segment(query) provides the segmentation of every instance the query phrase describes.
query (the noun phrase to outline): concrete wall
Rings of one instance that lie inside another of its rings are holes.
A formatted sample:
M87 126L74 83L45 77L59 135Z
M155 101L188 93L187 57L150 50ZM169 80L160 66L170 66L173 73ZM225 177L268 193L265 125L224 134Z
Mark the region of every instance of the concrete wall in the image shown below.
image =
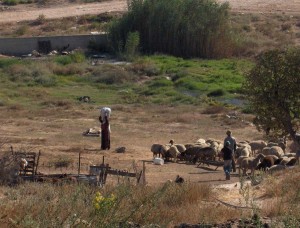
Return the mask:
M100 35L82 35L62 36L40 37L16 38L0 38L0 54L9 55L14 55L19 56L28 54L35 50L42 53L46 53L52 50L64 50L69 51L78 48L87 49L89 44L92 42L98 46L103 47L107 47L107 37L104 33Z

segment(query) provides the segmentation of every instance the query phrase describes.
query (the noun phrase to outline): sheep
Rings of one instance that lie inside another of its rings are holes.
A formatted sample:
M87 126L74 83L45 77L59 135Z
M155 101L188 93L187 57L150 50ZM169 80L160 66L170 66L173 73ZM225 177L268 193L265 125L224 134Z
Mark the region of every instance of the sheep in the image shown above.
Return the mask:
M280 163L279 163L280 165L293 166L296 164L297 160L295 157L283 157L280 159Z
M237 158L241 156L249 157L251 153L251 147L249 150L249 147L238 147L235 152L235 157Z
M153 157L156 157L158 154L158 157L165 157L165 154L169 148L169 146L168 145L154 144L151 147L151 152L153 153Z
M292 157L288 163L287 162L286 166L292 166L296 165L297 161L298 160L294 157Z
M190 148L195 146L195 144L191 143L186 144L184 145L186 149Z
M245 156L240 156L236 161L236 165L240 166L242 160L249 157Z
M263 148L267 146L267 143L265 141L261 140L255 140L257 141L253 141L248 144L252 147L251 148L253 155L254 155L256 151L257 151L261 152Z
M206 142L206 140L201 138L197 140L196 143L197 144L205 144Z
M284 155L284 153L282 149L278 146L274 146L270 147L264 147L261 152L262 154L267 155L274 155L278 157L280 157Z
M26 169L28 165L28 161L24 158L21 158L20 161L20 169L19 173L22 174L22 171L25 176L26 172Z
M256 168L257 170L261 170L266 171L267 169L268 168L269 168L274 165L275 160L273 156L269 155L268 155L264 157L261 162Z
M261 159L263 159L265 156L262 154L257 154L259 155L255 158L251 157L246 157L242 159L239 163L239 175L242 168L243 172L243 175L246 175L247 170L250 169L251 169L251 174L254 175L254 172Z
M276 171L280 171L285 169L288 168L284 165L274 165L270 167L267 171L271 173Z
M175 145L173 145L167 150L166 155L166 157L169 158L173 158L175 162L177 161L177 157L181 154L180 153Z
M284 152L285 152L287 144L286 138L277 138L279 139L275 139L274 141L271 141L268 143L269 147L276 146L277 146L281 147Z
M185 155L187 159L193 160L195 164L198 160L215 160L217 153L214 149L210 147L206 147L202 148L201 146L194 146L196 147L189 148L185 151Z
M182 153L186 151L186 149L185 145L181 144L174 144L174 146L176 146L179 152Z
M282 156L283 157L296 157L296 153L287 153Z
M278 146L278 143L272 142L268 142L267 147Z
M271 154L275 155L279 157L283 156L284 154L284 152L282 148L278 146L272 146L271 149Z

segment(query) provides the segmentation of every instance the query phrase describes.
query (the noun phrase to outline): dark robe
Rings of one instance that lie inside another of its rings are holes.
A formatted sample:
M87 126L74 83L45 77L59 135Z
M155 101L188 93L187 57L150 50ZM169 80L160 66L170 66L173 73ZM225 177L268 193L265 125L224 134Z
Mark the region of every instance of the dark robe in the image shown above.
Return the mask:
M110 148L110 134L109 125L109 121L107 117L105 117L105 121L103 121L102 122L101 117L98 118L100 118L101 126L101 149L104 150L109 150Z

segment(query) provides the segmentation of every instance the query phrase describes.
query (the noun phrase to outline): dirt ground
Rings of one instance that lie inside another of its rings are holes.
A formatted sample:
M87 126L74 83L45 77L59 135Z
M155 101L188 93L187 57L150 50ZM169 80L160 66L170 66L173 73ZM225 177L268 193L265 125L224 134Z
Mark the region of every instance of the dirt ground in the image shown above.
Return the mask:
M65 17L76 16L88 14L98 14L106 12L119 11L123 11L127 9L127 0L112 0L96 3L80 4L76 3L62 4L54 4L50 6L43 6L43 7L31 5L21 5L9 7L0 6L0 23L13 22L25 20L35 20L40 15L44 15L48 19L60 18ZM229 2L232 10L236 12L247 13L251 12L256 13L266 14L270 13L295 14L299 14L300 10L300 0L267 0L263 1L257 0L216 0L222 2Z
M100 137L82 137L82 132L89 128L99 127L98 117L99 111L97 106L84 105L80 104L69 109L55 108L48 108L37 113L31 111L7 109L3 106L0 110L1 116L0 132L5 132L3 137L7 142L2 149L7 151L12 144L14 150L41 151L40 166L38 171L45 173L77 173L76 168L58 169L48 168L49 163L62 159L71 159L75 165L78 161L78 156L81 151L82 173L87 173L89 165L101 164L104 155L105 163L109 164L112 168L132 171L133 160L142 168L142 160L146 165L146 180L148 184L153 185L163 183L169 180L175 180L176 175L180 175L187 181L200 183L219 184L238 182L239 178L237 174L233 174L230 181L225 181L225 177L221 166L215 171L216 167L203 165L199 166L182 162L176 163L170 162L161 166L152 164L152 153L150 149L153 143L167 144L170 139L183 144L196 142L200 138L214 138L220 140L224 139L226 130L230 128L238 141L262 138L261 134L256 131L255 127L247 123L248 116L240 115L238 119L228 119L225 114L211 115L201 114L202 110L197 107L174 107L154 106L144 107L121 105L112 105L111 130L111 151L100 151ZM115 149L122 146L126 147L126 153L116 153Z

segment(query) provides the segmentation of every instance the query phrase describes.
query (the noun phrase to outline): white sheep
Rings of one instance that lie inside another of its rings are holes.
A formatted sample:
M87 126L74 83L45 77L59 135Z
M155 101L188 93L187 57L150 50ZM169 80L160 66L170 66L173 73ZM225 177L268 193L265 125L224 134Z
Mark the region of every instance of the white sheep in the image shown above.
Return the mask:
M282 149L283 148L281 148L278 146L274 146L270 147L264 147L261 152L262 154L267 155L274 155L278 157L280 157L284 155L284 153Z
M174 146L176 146L179 152L182 153L186 151L186 149L185 145L181 144L174 144Z
M272 146L271 149L271 154L275 155L279 157L283 156L284 154L284 152L282 148L278 146Z
M167 145L157 144L153 144L151 147L151 152L153 153L153 157L156 157L158 154L158 157L165 157L165 154L169 148L169 146Z
M20 171L19 171L21 175L23 171L24 176L26 173L26 168L28 165L28 163L26 159L25 158L21 158L20 161Z
M201 138L197 140L196 143L197 144L205 144L206 142L206 140Z
M267 143L265 141L261 140L255 140L257 141L252 141L248 144L252 147L251 148L253 155L254 155L256 151L261 152L263 148L267 146Z
M235 154L237 158L238 157L242 156L245 157L249 157L251 153L251 148L250 148L246 146L242 147L237 147Z
M167 151L166 156L169 157L173 158L176 163L177 160L178 155L180 155L180 153L175 145L172 145Z
M260 160L264 158L264 155L260 154L257 154L259 155L255 158L251 157L245 157L239 161L239 175L242 168L243 172L243 176L244 174L245 176L248 169L251 169L251 175L254 175L255 170L257 166L260 162Z

